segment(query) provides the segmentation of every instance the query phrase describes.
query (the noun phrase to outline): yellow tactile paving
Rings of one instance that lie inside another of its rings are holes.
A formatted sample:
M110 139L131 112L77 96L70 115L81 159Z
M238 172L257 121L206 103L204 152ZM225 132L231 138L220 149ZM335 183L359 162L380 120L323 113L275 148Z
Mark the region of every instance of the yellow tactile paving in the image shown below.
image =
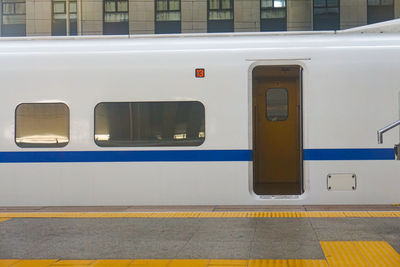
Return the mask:
M325 218L336 217L340 218L351 217L400 217L400 211L380 211L376 212L370 211L348 212L334 212L325 211L321 212L305 211L300 212L147 212L149 213L143 212L48 212L44 213L40 212L18 213L0 213L0 220L7 220L13 218L251 218L313 218Z
M335 242L321 242L321 246L323 250L330 267L343 266L356 266L379 267L400 267L400 256L387 242L381 241L360 241L356 242L352 241L348 241L342 242L339 241Z
M101 267L126 267L130 265L133 261L134 260L118 260L110 259L108 260L98 260L90 266Z
M95 262L95 260L60 260L50 265L53 266L89 266Z
M127 266L132 266L139 267L139 266L146 267L144 266L151 267L164 267L168 266L168 264L173 260L148 260L144 259L142 260L135 260L129 265Z
M298 259L294 260L288 260L288 266L291 267L328 267L327 261L325 260L307 260Z
M321 242L321 245L329 266L368 266L366 259L360 253L356 246L355 247L354 242L343 242L339 241L337 242Z
M209 261L208 266L213 266L211 267L218 266L247 266L248 264L248 260L231 260L217 259L213 259Z
M0 218L0 222L6 221L10 219L11 218Z
M400 256L388 243L383 241L374 242L354 242L356 247L357 247L370 265L374 267L379 267L400 266Z
M46 267L50 266L55 262L58 260L21 260L14 264L13 264L9 266L16 267Z
M168 265L168 267L189 267L187 266L194 267L207 267L209 262L209 260L195 259L197 260L172 260Z
M0 267L7 267L13 265L11 264L15 264L20 261L22 261L18 259L18 260L13 259L7 260L9 259L2 259L4 260L0 260Z

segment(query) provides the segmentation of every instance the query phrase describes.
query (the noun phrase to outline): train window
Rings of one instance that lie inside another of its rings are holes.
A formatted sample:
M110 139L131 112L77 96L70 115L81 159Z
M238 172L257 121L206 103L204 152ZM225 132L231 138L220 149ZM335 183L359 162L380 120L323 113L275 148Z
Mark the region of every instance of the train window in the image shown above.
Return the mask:
M181 102L107 102L99 103L95 109L95 141L97 145L104 147L152 146L199 146L205 141L205 113L203 104L196 101L183 101Z
M17 106L15 117L15 141L18 146L24 148L53 147L63 147L67 145L69 141L69 110L68 106L62 103L32 103L27 104L21 104Z
M287 119L288 115L288 91L284 88L271 88L267 90L266 95L266 116L268 120L273 121L284 121Z

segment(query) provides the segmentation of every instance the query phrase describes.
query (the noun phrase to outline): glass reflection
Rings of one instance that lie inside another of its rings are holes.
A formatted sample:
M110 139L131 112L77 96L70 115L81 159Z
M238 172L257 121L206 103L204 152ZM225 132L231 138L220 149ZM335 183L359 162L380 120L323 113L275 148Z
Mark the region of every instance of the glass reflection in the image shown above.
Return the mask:
M33 104L20 104L16 110L16 130L15 141L18 146L23 147L64 147L69 141L69 110L66 104L59 103L37 103Z
M205 123L204 106L199 102L119 102L115 103L101 103L96 106L95 111L95 141L100 146L197 146L203 144L205 137Z
M272 88L267 90L266 95L266 116L268 120L273 121L283 121L287 119L288 115L288 91L284 88Z

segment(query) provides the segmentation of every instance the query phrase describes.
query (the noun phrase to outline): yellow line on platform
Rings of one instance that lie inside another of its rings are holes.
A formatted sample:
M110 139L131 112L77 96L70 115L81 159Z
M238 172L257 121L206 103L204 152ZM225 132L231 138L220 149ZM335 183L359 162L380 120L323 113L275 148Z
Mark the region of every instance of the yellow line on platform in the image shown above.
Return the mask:
M0 260L0 267L59 267L63 266L74 267L86 266L97 267L175 267L328 267L327 260L263 260L259 259L255 260L217 260L195 259L179 259L177 260L64 260L60 261L56 260Z
M11 218L0 218L0 222L6 221L10 219Z
M391 217L396 218L400 217L400 211L364 211L356 212L343 211L309 212L305 211L303 212L26 212L0 213L0 220L12 218L327 218L331 217L340 218L350 218Z
M400 267L400 256L387 242L381 241L328 241L326 242L320 242L326 259L317 260L305 259L259 259L243 260L199 259L162 259L158 260L148 259L135 259L91 260L60 260L54 259L32 260L5 259L0 261L0 267L27 267L70 266L124 267L202 267L300 267L396 267Z

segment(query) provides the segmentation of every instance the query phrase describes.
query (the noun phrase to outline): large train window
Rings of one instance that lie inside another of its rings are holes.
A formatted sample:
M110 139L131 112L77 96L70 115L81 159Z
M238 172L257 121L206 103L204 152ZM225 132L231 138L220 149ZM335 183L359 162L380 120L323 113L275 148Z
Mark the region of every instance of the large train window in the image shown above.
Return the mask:
M67 105L62 103L25 103L17 106L15 116L15 141L18 146L24 148L55 147L63 147L67 145L69 141L69 109Z
M95 141L97 145L104 147L147 146L199 146L205 141L205 113L203 104L196 101L181 101L179 102L107 102L99 103L95 108Z

